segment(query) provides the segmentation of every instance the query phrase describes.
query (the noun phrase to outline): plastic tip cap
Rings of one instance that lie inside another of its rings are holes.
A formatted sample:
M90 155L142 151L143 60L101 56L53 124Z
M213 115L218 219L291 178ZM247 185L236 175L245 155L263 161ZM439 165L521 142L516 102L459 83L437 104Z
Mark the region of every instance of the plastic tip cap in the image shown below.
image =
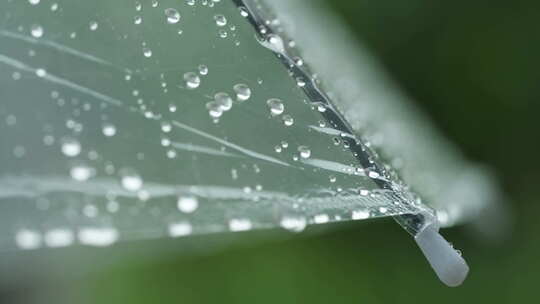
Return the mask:
M448 286L453 287L460 286L467 276L469 268L466 262L459 253L439 234L437 225L432 224L427 226L415 236L415 240L431 266L441 281Z

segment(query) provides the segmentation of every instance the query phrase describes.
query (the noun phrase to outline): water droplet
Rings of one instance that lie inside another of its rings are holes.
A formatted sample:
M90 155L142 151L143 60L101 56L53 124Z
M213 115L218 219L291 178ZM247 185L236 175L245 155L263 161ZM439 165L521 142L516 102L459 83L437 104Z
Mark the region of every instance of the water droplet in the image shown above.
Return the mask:
M135 1L135 7L136 11L141 11L142 9L142 5L141 3L137 1L136 3Z
M282 118L283 122L285 126L289 126L293 125L294 121L293 117L289 115L284 115Z
M96 217L98 214L98 210L96 206L91 204L84 206L82 211L84 215L90 218Z
M81 148L80 144L77 140L73 139L64 139L62 143L61 150L63 154L69 157L74 157L80 154L81 150Z
M92 21L89 23L89 27L91 31L94 31L98 29L98 23L96 21Z
M336 176L332 175L331 176L330 174L329 179L331 183L335 183L336 181Z
M273 51L279 53L284 53L285 50L282 38L279 35L275 34L269 34L267 37L266 42L263 43L264 46Z
M24 229L17 231L15 235L15 241L18 247L22 249L35 249L40 247L42 238L40 234L38 232L30 230Z
M269 108L272 116L273 115L274 116L282 114L284 111L284 107L283 103L280 99L274 98L272 98L267 100L267 105Z
M355 220L359 220L366 219L370 217L370 215L369 211L365 210L354 210L356 211L352 211L352 219Z
M225 16L220 14L219 15L215 15L214 18L215 21L217 26L223 27L224 26L227 24L227 20Z
M293 60L294 64L298 66L302 66L303 64L303 60L299 57L294 57Z
M178 223L173 223L169 224L168 229L169 235L172 237L178 237L190 235L192 232L192 227L190 223L186 222L176 222Z
M164 10L164 12L167 18L167 22L170 24L174 24L178 23L181 17L179 13L176 9L172 8L168 8Z
M318 111L322 113L326 111L327 109L326 105L321 102L316 102L316 106Z
M78 233L78 238L81 244L96 246L102 247L111 245L117 241L118 237L118 232L116 229L107 227L102 228L92 227L87 227L85 228L81 228Z
M202 64L198 66L199 73L202 75L207 75L208 73L208 67L205 65Z
M241 231L247 231L252 229L252 224L250 220L248 219L243 218L239 218L237 219L231 219L229 222L229 227L230 231L236 232Z
M380 177L379 173L378 173L374 171L370 171L368 174L369 177L374 178L378 178Z
M121 173L121 184L123 188L129 191L137 191L142 187L143 183L143 182L142 178L131 170L127 169L123 169Z
M228 35L227 31L223 29L220 29L218 32L219 37L224 38L226 38Z
M360 195L365 196L369 195L369 190L363 189L362 188L359 192Z
M278 145L277 144L274 148L275 152L280 153L282 152L282 147Z
M134 19L134 24L138 25L142 23L142 17L140 16L135 16Z
M186 87L190 89L194 89L198 87L199 87L201 81L199 76L196 73L192 72L188 72L183 75L183 79L184 79Z
M190 196L182 196L178 198L177 203L177 208L182 212L187 213L191 213L195 211L198 207L198 201L196 197Z
M30 29L32 37L39 38L43 36L44 31L42 27L42 26L34 24L35 25L32 25Z
M64 247L68 246L72 244L74 239L74 236L72 231L66 228L59 228L55 229L51 229L45 233L44 238L45 244L49 247L53 248Z
M249 15L249 14L246 8L244 7L239 7L239 9L241 16L246 17L250 16Z
M234 90L236 94L237 100L242 101L248 100L249 99L251 95L251 91L249 87L247 85L240 83L233 86L233 90Z
M40 0L28 0L28 2L32 5L36 5L40 3Z
M46 76L47 74L46 70L42 68L40 68L36 69L36 72L35 72L38 77L42 77L41 78Z
M146 47L143 47L143 53L144 57L149 58L152 56L152 50Z
M300 232L304 230L306 226L306 219L302 217L292 216L286 216L281 219L280 223L281 227L282 227L293 232Z
M319 224L321 224L329 222L329 216L326 214L319 214L314 216L314 223Z
M105 123L102 127L102 132L105 136L110 137L114 136L116 133L116 128L113 124L107 123Z
M175 150L171 149L169 150L168 150L166 154L169 159L172 159L176 157L177 156L177 152Z
M159 3L157 0L152 0L151 4L153 8L154 7L155 8L156 7L160 4Z
M162 122L161 125L161 130L166 133L170 132L172 129L172 125L168 122Z
M300 157L304 158L305 159L309 158L311 155L311 151L307 146L303 146L303 145L298 147L298 152L300 153Z
M90 178L95 174L95 170L93 168L83 165L78 165L80 166L75 166L70 169L70 174L72 178L76 181L86 181Z
M222 111L227 111L231 109L232 107L232 103L233 103L232 99L228 94L223 92L220 92L214 95L214 97L216 104L218 104Z
M186 0L186 3L191 6L194 6L195 4L195 0Z
M211 101L206 103L206 107L209 112L209 115L214 118L218 118L222 116L223 112L221 107L218 103L214 101Z

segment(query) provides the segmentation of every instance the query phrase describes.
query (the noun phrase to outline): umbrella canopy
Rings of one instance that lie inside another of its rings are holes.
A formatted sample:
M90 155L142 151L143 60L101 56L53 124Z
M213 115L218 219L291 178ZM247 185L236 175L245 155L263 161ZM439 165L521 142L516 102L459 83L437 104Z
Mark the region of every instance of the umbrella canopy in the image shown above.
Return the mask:
M142 2L122 1L58 1L52 4L33 0L0 3L2 22L0 29L1 136L0 157L0 246L1 250L67 247L74 244L106 246L122 241L279 227L298 232L312 224L393 216L414 236L439 276L449 285L459 285L468 270L463 260L438 234L439 222L450 225L471 214L457 202L448 205L443 199L434 201L440 216L402 181L393 167L401 167L404 178L431 199L437 196L433 184L420 182L414 173L444 177L434 179L438 185L456 177L455 171L438 172L441 167L467 167L430 128L414 111L405 112L394 109L409 109L395 93L380 94L389 88L368 62L365 74L358 74L335 56L317 55L312 33L301 32L314 18L301 7L289 11L300 14L287 19L287 1L262 3L249 1L166 1ZM470 173L481 184L487 184L482 193L493 193L482 174ZM434 152L425 144L435 138ZM455 194L465 187L451 186ZM330 41L333 35L321 35Z

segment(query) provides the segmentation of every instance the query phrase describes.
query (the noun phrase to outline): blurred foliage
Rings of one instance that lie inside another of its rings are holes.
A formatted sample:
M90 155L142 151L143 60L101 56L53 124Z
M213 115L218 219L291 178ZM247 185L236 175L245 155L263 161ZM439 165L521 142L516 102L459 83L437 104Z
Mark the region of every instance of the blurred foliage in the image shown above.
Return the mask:
M538 161L540 146L537 133L539 102L540 3L535 1L444 1L414 0L402 2L388 1L328 1L343 17L373 53L379 56L385 67L402 87L433 119L446 135L458 144L469 157L493 167L510 195L515 218L514 229L508 240L499 244L486 244L467 233L467 227L443 231L464 254L471 266L470 276L463 286L456 289L447 288L438 281L412 240L391 220L333 225L331 231L321 234L297 235L288 240L252 244L201 257L182 257L159 261L121 264L105 272L93 274L83 279L69 282L50 282L42 288L71 293L74 302L103 303L348 303L458 303L462 302L517 303L535 301L536 275L540 272L537 214L540 210L537 203ZM25 299L28 295L25 290L6 290L12 300Z

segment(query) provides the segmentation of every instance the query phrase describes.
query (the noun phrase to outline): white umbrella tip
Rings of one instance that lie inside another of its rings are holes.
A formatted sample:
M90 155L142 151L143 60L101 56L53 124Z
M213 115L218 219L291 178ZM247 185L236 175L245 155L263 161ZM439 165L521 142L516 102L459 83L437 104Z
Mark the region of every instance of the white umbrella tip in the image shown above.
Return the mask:
M436 274L443 283L450 287L460 286L467 276L469 271L469 268L466 262L458 251L439 234L437 225L430 224L415 236L415 240L418 245Z

